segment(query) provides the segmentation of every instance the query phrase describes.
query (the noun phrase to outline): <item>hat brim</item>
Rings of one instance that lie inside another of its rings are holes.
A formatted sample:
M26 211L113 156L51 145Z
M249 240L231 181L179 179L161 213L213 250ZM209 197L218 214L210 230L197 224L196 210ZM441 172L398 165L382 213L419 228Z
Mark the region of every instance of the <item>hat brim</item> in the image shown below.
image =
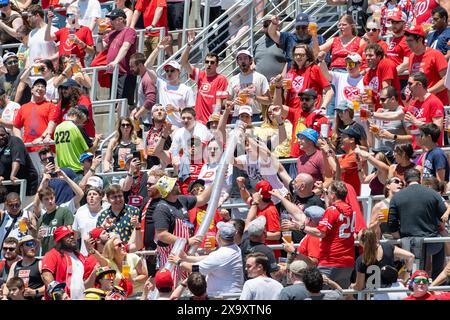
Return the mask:
M318 142L316 141L315 140L315 139L309 135L301 132L298 132L300 133L296 133L298 134L296 135L298 139L303 136L304 137L306 138L315 144Z

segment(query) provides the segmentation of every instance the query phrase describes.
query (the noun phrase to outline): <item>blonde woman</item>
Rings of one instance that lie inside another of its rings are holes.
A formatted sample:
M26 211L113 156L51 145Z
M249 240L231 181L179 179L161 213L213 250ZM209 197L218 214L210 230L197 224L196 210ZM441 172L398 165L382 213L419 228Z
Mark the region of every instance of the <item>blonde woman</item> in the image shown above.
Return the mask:
M125 161L126 155L131 154L135 151L143 148L143 143L142 139L138 138L135 131L134 126L131 119L127 117L120 117L117 122L115 135L108 145L103 162L103 172L117 171L121 171L125 170Z
M120 239L119 235L111 233L110 238L105 245L101 257L98 259L101 266L107 266L116 271L114 282L115 285L119 285L120 282L125 279L131 281L133 288L132 295L142 293L144 289L144 285L148 277L146 265L140 257L133 253L127 253L125 249L126 244Z

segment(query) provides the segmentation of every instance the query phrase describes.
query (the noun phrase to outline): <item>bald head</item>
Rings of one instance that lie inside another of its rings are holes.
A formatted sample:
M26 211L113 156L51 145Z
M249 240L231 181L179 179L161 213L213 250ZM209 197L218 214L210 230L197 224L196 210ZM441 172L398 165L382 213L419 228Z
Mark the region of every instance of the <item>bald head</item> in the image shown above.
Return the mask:
M305 173L301 173L299 174L298 174L295 180L295 188L297 189L300 196L308 196L311 194L314 187L314 181L313 177L309 174Z

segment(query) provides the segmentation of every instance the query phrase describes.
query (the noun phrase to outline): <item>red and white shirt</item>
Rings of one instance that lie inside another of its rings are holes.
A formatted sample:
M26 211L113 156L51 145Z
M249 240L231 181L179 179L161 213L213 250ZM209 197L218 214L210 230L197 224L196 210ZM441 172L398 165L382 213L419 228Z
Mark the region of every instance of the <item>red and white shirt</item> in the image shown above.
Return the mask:
M351 206L343 201L338 200L331 206L327 208L317 228L321 231L325 233L325 237L321 239L320 245L319 266L348 267L354 267L355 260L354 239L354 235L356 215Z

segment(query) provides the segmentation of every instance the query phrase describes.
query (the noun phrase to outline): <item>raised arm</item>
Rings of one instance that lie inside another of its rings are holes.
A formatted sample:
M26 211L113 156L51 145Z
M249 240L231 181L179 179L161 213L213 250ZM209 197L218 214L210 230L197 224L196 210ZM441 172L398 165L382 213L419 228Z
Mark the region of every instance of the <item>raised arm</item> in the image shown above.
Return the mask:
M268 28L268 34L271 39L277 44L280 44L280 35L281 35L280 31L278 31L279 20L277 16L275 15L274 15L271 20L271 23Z
M194 43L195 38L195 34L192 32L188 32L187 44L185 49L182 54L180 63L182 67L186 70L189 75L193 73L194 72L194 68L189 62L189 57L190 51Z
M156 72L154 68L155 63L160 51L165 49L170 46L171 38L167 36L162 39L158 45L157 50L153 50L152 52L147 59L144 65L148 70L151 78L156 84L157 81L157 76Z

